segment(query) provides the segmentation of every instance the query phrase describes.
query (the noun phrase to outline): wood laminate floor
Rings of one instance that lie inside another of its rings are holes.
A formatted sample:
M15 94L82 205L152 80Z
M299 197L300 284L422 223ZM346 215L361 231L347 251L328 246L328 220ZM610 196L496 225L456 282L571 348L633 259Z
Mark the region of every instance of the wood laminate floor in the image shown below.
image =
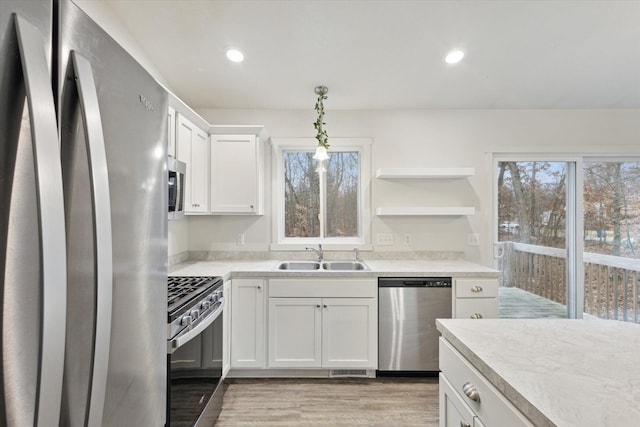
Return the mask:
M275 427L304 426L359 426L400 427L407 426L438 427L438 378L378 378L376 379L230 379L225 393L222 411L216 423L216 427L241 426L271 426Z

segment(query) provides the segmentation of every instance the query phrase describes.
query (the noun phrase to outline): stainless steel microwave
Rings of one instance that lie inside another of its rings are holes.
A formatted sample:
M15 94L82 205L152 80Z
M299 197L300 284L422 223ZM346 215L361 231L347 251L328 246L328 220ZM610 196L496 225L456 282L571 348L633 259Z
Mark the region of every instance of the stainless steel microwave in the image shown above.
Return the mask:
M172 157L168 157L168 219L171 220L182 219L184 216L184 202L185 186L186 164Z

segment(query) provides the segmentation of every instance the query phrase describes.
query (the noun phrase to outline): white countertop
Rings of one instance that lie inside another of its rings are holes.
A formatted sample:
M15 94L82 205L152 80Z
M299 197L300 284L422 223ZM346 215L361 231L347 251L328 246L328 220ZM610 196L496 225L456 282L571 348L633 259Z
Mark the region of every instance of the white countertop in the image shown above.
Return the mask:
M640 425L640 325L626 322L598 320L537 319L533 320L500 319L465 320L438 319L437 323L442 335L510 401L537 426L597 426L616 427Z
M378 260L364 261L370 270L360 271L285 271L276 269L280 260L264 260L260 261L190 261L170 267L169 276L221 276L227 279L234 277L348 277L356 278L371 277L426 277L430 276L475 277L499 277L499 271L477 264L461 260L432 260L428 261Z

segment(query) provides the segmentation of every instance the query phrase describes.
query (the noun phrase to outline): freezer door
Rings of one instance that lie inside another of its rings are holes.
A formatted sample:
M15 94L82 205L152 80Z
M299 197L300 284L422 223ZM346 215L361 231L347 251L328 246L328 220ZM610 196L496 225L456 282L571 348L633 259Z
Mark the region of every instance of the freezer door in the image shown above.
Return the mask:
M167 121L168 95L148 73L76 6L68 0L60 0L58 62L60 109L59 113L68 251L68 298L67 331L61 424L72 426L164 426L166 409L167 212ZM103 301L109 301L109 294L101 284L102 262L100 254L101 241L109 228L112 260L110 307ZM85 70L92 77L97 108L83 100L83 83L78 74ZM92 136L101 125L105 164L94 163ZM104 197L110 208L110 227L96 215L95 197ZM93 180L106 177L103 189L96 191ZM104 324L110 313L109 325Z
M51 5L46 1L4 1L0 2L0 292L1 339L0 426L43 426L55 424L59 417L65 332L65 297L66 277L64 213L62 201L62 179L59 158L58 136L49 60Z

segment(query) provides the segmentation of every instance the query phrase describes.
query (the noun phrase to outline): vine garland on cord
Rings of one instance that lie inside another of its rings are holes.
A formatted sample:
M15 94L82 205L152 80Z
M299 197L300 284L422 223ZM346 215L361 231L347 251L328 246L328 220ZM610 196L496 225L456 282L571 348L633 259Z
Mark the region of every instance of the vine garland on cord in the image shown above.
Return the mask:
M327 124L324 121L324 108L323 101L327 99L326 94L328 90L326 86L319 86L315 88L315 93L319 95L315 105L315 109L318 115L316 120L314 123L314 127L317 132L316 139L318 140L318 144L326 149L330 148L329 147L328 140L328 136L326 130L322 127Z

